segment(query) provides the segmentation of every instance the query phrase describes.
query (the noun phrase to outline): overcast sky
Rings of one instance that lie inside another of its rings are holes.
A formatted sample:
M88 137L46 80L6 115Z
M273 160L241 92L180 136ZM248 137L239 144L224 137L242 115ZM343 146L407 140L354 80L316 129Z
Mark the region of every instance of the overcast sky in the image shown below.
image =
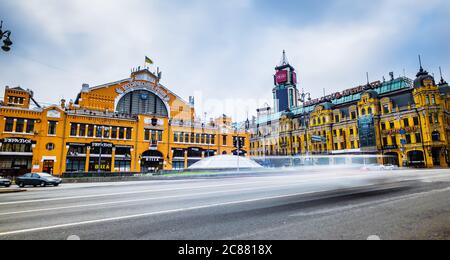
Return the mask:
M208 117L219 115L223 112L243 120L247 113L254 116L256 107L271 102L274 68L280 61L282 50L286 49L290 63L299 71L299 88L312 93L314 97L322 96L324 87L327 93L339 91L366 83L366 72L370 73L371 81L380 80L392 70L398 75L413 77L418 70L417 54L422 54L425 68L438 76L438 67L442 66L444 72L450 80L450 0L381 0L377 1L341 0L304 1L300 0L163 0L0 0L0 17L5 23L4 27L13 32L14 49L9 53L0 52L0 85L3 93L4 86L20 86L34 90L36 100L46 103L56 103L62 98L74 100L84 82L93 86L128 78L132 67L143 65L145 56L151 57L163 72L163 84L186 100L191 95L196 95L198 113L209 112Z

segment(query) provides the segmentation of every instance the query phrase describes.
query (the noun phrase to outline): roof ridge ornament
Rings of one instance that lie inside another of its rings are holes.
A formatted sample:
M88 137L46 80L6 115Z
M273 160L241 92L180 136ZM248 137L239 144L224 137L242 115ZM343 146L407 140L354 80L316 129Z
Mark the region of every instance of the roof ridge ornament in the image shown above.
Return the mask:
M441 79L439 84L440 86L445 85L449 84L444 80L443 76L442 69L443 68L439 67L440 75Z

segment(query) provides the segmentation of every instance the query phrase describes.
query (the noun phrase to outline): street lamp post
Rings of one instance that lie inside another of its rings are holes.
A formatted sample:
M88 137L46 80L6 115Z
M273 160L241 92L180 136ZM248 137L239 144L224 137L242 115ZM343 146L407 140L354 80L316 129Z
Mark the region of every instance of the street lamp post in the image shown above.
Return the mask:
M4 31L2 30L3 28L3 21L1 21L0 24L0 39L1 41L4 37L5 39L3 42L4 45L1 47L3 51L8 52L11 50L10 45L11 47L13 43L12 42L10 39L11 33L12 32L8 30Z
M306 117L306 111L305 107L306 101L311 101L311 94L309 93L305 93L304 91L300 94L300 98L299 101L302 102L303 106L303 123L305 130L305 155L308 156L309 154L308 139L307 134L308 136L308 123Z

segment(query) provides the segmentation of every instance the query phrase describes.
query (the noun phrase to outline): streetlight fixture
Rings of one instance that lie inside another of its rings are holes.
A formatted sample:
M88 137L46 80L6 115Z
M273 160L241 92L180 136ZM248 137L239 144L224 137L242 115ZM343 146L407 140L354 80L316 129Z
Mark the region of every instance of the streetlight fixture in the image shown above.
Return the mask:
M299 101L302 102L303 106L303 123L305 130L305 155L308 156L309 154L308 139L307 134L308 136L307 130L308 132L308 122L306 118L306 110L305 105L307 101L309 101L308 102L312 100L311 98L311 94L310 93L306 93L303 91L300 95Z
M5 39L3 42L4 45L1 48L3 51L8 52L12 49L9 47L13 45L13 43L10 39L11 33L11 31L7 30L3 32L3 21L1 21L0 24L0 39L1 41L4 37Z

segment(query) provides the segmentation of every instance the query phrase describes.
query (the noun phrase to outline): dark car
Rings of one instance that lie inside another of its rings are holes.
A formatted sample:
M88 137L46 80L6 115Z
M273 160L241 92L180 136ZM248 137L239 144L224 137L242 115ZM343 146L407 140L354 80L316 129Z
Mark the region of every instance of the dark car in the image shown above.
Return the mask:
M16 179L16 183L19 187L32 186L36 187L38 186L42 187L51 186L58 186L62 183L62 179L58 178L46 173L29 173L17 178Z
M10 187L12 183L11 180L3 178L0 178L0 187L6 187L6 188Z

